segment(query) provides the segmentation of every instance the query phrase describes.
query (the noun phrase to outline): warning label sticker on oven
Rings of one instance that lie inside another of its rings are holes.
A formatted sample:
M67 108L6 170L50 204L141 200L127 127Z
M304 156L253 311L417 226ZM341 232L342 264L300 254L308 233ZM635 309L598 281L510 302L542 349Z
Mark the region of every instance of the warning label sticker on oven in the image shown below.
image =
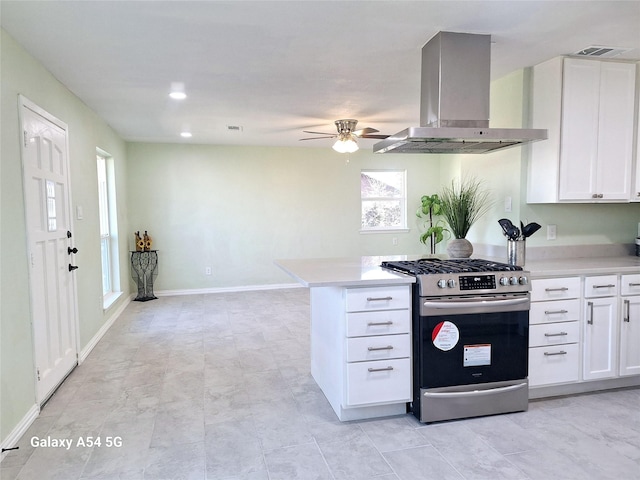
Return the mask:
M435 347L443 351L448 351L454 348L458 343L460 335L458 327L450 321L445 321L437 324L432 331L432 340Z
M478 344L476 345L464 345L463 357L463 367L491 365L491 344Z

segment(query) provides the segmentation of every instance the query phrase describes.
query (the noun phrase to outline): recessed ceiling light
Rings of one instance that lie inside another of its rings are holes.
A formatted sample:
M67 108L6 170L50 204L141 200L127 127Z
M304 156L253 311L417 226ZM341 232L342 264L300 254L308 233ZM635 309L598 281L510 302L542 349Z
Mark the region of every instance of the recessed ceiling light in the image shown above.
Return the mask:
M180 136L184 138L190 138L192 137L192 133L187 131L184 131L180 133Z
M180 82L172 82L171 85L171 89L169 95L172 99L178 100L182 100L186 98L185 88L184 83Z

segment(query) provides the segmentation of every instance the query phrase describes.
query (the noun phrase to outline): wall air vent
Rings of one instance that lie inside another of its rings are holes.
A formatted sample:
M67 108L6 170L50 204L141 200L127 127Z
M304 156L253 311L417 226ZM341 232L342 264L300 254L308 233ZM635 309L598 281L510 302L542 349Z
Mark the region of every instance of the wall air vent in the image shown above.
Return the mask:
M590 46L573 53L572 55L583 57L589 57L610 58L615 57L621 54L632 50L632 48L618 47L594 46Z

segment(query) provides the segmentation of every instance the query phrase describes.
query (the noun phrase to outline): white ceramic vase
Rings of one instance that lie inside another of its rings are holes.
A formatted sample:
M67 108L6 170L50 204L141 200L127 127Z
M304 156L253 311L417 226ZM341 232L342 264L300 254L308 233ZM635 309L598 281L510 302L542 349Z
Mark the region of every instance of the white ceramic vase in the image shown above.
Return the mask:
M472 255L473 251L473 246L467 239L463 238L456 238L451 240L450 240L447 246L447 253L450 258L468 258Z

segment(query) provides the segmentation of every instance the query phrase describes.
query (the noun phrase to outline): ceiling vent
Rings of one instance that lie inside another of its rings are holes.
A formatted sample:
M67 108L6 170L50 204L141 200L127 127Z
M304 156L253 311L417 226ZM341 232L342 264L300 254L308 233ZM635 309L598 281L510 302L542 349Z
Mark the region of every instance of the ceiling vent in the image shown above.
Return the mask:
M589 57L610 58L615 57L621 54L632 50L632 48L616 47L594 46L589 46L579 51L574 53L573 55L583 57Z

